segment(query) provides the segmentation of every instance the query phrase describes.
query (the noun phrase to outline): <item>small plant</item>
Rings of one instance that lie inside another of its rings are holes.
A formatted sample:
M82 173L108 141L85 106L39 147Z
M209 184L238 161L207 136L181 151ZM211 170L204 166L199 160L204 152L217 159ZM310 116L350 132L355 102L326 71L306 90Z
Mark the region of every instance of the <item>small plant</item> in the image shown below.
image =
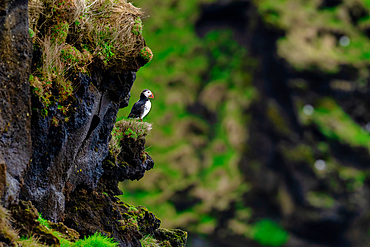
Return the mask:
M51 39L52 43L58 42L56 43L61 44L65 43L68 33L69 28L69 24L65 21L63 22L61 22L55 25L51 28Z
M59 121L57 117L55 116L54 116L51 121L51 124L56 127L58 127L59 123Z
M48 220L47 220L43 218L41 213L39 213L39 216L37 220L39 223L49 229L50 229L50 224L49 226Z
M129 128L123 133L130 138L135 139L137 139L138 135L138 134L133 131L133 130Z
M147 62L150 62L153 57L153 54L150 48L149 47L146 47L142 48L140 52L140 56Z
M33 38L35 35L34 31L30 28L29 27L29 32L30 38Z
M41 113L42 117L44 117L45 118L48 114L48 110L46 109L41 109Z
M143 27L141 19L138 16L135 20L135 23L133 24L131 32L135 35L137 36L141 35Z
M87 239L86 236L83 240L79 240L75 242L72 246L75 247L115 247L119 244L112 239L102 235L101 233L97 232L94 235L90 236Z
M159 247L163 245L160 245L159 241L155 239L152 235L146 235L145 237L140 240L140 242L142 246L143 247Z

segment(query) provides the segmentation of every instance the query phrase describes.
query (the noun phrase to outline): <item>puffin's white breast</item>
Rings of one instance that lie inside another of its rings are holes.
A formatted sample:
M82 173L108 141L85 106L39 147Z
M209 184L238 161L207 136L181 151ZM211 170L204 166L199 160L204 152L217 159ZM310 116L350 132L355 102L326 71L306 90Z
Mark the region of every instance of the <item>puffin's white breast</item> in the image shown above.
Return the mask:
M144 110L142 115L141 118L142 119L148 114L151 108L151 103L148 99L148 102L147 100L144 106Z

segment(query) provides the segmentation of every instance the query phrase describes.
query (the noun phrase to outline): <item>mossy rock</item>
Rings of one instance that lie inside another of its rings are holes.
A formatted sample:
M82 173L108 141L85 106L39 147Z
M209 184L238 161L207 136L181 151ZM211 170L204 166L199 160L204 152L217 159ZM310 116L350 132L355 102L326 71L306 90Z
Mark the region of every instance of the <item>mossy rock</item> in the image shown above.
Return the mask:
M59 239L52 234L51 230L40 224L38 220L39 216L37 209L34 207L30 201L19 201L18 205L12 205L10 209L11 214L14 221L14 227L19 230L19 235L27 237L34 236L38 238L39 242L54 246L56 247L61 245Z
M63 234L64 238L68 240L73 241L73 242L78 240L80 236L80 234L76 231L73 229L69 228L62 223L63 222L54 223L49 221L49 224L52 229L59 232L59 233Z
M170 242L170 246L175 247L185 247L187 239L187 232L183 231L179 229L170 229L172 230L160 228L155 231L154 236L157 240L163 241L163 243L166 243L168 241Z
M145 65L146 64L152 60L153 56L153 54L150 48L146 46L140 50L139 56L138 60L141 66Z

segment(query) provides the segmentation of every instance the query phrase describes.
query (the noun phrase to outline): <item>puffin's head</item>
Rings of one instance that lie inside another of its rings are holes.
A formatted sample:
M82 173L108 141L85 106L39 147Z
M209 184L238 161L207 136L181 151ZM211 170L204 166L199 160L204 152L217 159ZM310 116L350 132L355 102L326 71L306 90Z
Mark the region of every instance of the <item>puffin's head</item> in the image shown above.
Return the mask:
M141 94L145 96L147 98L154 98L154 96L152 92L150 90L146 89L144 90L143 90Z

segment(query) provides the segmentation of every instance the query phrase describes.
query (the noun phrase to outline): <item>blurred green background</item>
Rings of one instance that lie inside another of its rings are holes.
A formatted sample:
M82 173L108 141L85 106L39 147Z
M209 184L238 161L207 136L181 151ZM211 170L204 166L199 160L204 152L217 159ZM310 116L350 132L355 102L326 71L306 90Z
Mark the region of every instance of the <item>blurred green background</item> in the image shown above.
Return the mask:
M134 205L145 205L161 219L163 227L184 229L191 234L187 246L366 246L370 241L370 133L370 97L369 76L370 54L370 0L274 0L234 1L190 0L186 1L164 0L138 0L133 3L144 11L144 28L143 35L154 54L153 60L138 71L131 93L130 106L120 110L118 118L127 115L143 89L149 89L153 92L152 109L145 121L153 123L153 130L147 138L147 151L155 160L155 167L139 181L121 183L123 200Z

